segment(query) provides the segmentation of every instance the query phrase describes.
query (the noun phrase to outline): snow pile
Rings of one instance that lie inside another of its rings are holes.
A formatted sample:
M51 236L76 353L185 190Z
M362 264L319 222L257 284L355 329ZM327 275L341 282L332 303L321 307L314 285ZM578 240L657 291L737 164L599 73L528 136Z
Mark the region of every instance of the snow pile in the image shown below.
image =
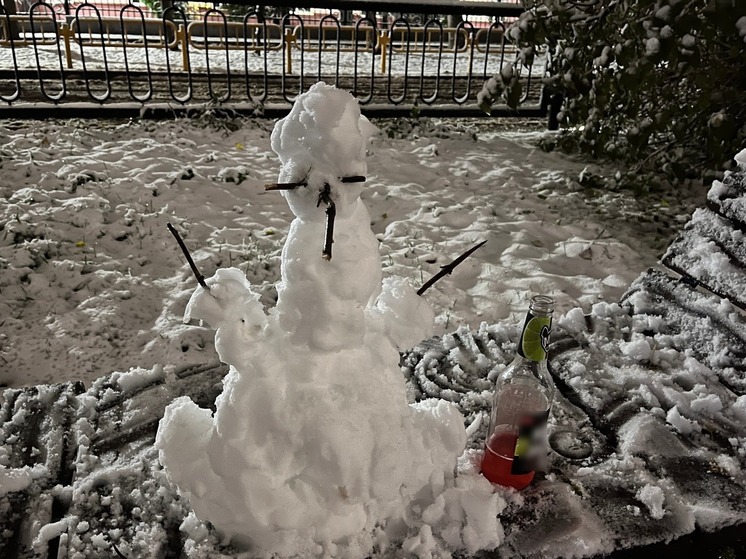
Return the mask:
M21 491L29 487L33 482L35 477L40 477L43 472L43 468L39 466L32 468L28 466L21 468L8 468L3 462L4 452L0 454L0 497L3 497L9 493Z
M442 545L470 551L498 546L502 534L496 516L503 504L491 485L472 471L454 479L458 458L467 443L462 416L451 403L432 399L408 406L397 351L430 335L434 312L401 278L382 279L378 242L370 229L370 215L359 197L363 183L342 183L341 178L366 174L365 148L373 126L361 115L355 99L347 93L319 83L297 99L292 112L275 126L271 142L282 163L280 183L305 181L306 185L284 193L295 216L283 252L277 305L267 313L244 273L235 268L221 269L191 296L184 319L200 318L216 328L215 345L221 360L231 365L214 413L199 407L188 397L177 398L166 410L156 438L162 464L181 491L188 496L198 518L211 523L238 546L283 556L362 556L404 540L404 548L423 556ZM332 259L322 259L321 250L325 235L325 206L320 193L326 190L337 209Z

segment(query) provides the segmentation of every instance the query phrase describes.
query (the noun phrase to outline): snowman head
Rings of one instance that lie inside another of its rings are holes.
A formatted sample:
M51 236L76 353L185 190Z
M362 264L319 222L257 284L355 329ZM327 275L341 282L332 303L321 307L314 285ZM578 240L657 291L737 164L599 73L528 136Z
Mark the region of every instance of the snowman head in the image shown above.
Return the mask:
M341 183L341 177L365 176L367 168L365 158L368 139L376 129L361 113L356 99L349 93L324 83L319 82L297 98L290 113L276 124L271 137L271 146L282 162L278 181L282 183L305 181L306 186L283 192L293 213L303 220L323 219L325 207L319 203L319 193L328 183L337 208L338 215L343 218L359 197L362 190L362 183Z

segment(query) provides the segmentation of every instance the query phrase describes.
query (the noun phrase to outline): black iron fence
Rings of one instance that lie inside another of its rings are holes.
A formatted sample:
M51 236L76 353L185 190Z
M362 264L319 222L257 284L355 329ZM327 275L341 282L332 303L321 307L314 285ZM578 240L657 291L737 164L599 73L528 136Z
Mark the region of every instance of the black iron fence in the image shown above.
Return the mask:
M333 2L296 0L292 9L278 8L280 2L266 1L264 7L227 3L170 2L145 5L133 0L85 0L81 2L42 0L29 4L5 0L0 9L0 94L5 116L45 116L61 109L78 112L183 110L207 105L264 114L286 111L297 95L319 80L349 90L369 112L388 113L479 114L475 98L484 81L512 62L516 53L506 33L508 23L523 11L519 3L444 0L410 1L365 0ZM518 114L544 115L549 102L541 86L544 58L540 55L532 67L523 68L524 93ZM516 114L498 106L495 113Z

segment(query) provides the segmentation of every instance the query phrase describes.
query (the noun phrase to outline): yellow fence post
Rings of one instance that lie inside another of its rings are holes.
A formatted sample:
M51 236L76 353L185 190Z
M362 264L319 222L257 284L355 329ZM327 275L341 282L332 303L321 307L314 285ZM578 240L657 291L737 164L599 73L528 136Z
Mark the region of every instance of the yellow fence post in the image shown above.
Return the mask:
M387 47L391 41L390 35L385 31L381 31L378 37L378 42L377 47L381 55L381 73L385 74L387 70Z
M74 33L71 27L66 23L63 22L59 24L59 35L62 36L63 40L64 47L67 65L68 69L72 69L73 67L71 48L70 39L73 37Z
M183 24L179 24L176 35L177 35L177 41L181 46L182 58L182 62L184 71L189 71L190 67L189 62L187 38L186 30Z
M290 75L293 72L292 67L292 58L291 45L297 43L297 38L294 32L288 29L284 35L284 39L286 46L286 63L287 71Z
M473 65L474 51L472 47L472 43L474 42L474 38L472 33L467 33L465 44L468 51L469 69L470 73Z

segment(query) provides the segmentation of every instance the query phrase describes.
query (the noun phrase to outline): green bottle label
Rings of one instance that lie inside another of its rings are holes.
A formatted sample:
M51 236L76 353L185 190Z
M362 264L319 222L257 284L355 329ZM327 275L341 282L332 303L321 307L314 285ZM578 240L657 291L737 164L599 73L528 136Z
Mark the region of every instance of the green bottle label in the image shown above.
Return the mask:
M533 361L542 361L547 359L547 349L550 337L552 317L537 317L528 312L519 343L518 350L519 355Z

